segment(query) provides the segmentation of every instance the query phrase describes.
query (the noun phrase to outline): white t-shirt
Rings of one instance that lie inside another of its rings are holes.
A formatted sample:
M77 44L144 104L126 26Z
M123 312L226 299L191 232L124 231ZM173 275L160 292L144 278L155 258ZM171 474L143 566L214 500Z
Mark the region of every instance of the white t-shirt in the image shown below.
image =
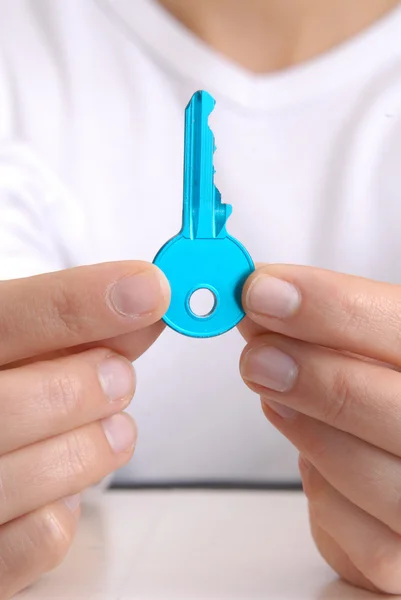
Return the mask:
M216 137L216 180L224 201L233 205L233 211L227 230L245 244L255 261L309 264L394 282L401 280L401 8L394 11L361 35L314 61L285 72L263 76L248 73L205 46L152 0L0 0L0 277L10 278L76 265L123 259L152 259L161 245L181 228L184 107L196 89L207 89L218 101L210 122ZM263 418L257 397L246 389L237 371L243 342L237 331L209 340L188 339L168 329L148 353L137 362L139 387L131 409L138 422L140 434L135 460L118 475L120 479L140 482L195 480L252 481L297 479L296 452Z

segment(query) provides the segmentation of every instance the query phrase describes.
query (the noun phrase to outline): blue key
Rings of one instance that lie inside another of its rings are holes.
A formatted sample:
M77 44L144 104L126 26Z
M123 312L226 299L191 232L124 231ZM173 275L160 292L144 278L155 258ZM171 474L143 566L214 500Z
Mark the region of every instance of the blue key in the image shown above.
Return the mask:
M165 274L171 286L171 303L164 317L165 323L181 334L199 338L213 337L225 333L239 323L244 316L241 298L244 282L254 269L254 264L249 254L242 244L226 232L226 222L232 211L231 205L222 204L220 193L214 184L213 154L215 150L214 137L207 120L215 105L215 101L207 92L197 91L186 108L185 122L184 183L183 220L181 232L163 245L153 261ZM198 315L191 309L191 297L199 289L209 290L214 296L214 305L207 315Z

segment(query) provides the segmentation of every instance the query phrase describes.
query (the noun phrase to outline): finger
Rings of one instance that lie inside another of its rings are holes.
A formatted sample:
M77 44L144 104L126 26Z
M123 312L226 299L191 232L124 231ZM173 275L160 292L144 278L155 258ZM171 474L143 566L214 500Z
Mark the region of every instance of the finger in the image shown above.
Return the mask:
M165 326L163 321L159 321L143 329L98 342L93 342L74 349L74 351L79 351L101 346L106 347L131 361L135 361L152 345L164 330Z
M72 503L61 501L39 509L4 525L0 527L0 600L8 600L32 583L42 575L58 566L65 557L70 547L76 532L79 512L75 499Z
M401 460L397 457L373 446L357 438L297 412L277 414L281 407L269 399L264 397L262 404L263 411L271 423L289 439L306 459L310 461L329 483L351 502L392 529L396 533L401 534Z
M253 338L266 333L266 329L262 325L258 325L255 321L246 316L239 322L237 326L240 333L246 341L248 341ZM265 266L264 263L258 263L254 266L258 269Z
M344 551L323 528L318 525L312 515L310 514L311 533L317 548L321 555L331 568L343 579L354 586L377 592L379 591L353 564L348 556Z
M118 414L101 421L16 451L0 458L0 524L4 523L52 502L62 497L77 493L98 482L110 473L126 464L132 456L136 437L136 430L132 420L127 414Z
M47 362L36 363L16 369L0 372L0 402L2 418L0 428L0 456L36 442L67 432L122 411L127 407L134 393L135 383L134 371L129 361L104 349L98 349Z
M164 276L155 266L142 262L123 262L84 267L18 280L0 282L0 364L6 364L19 360L118 336L147 327L158 321L167 309L169 300L169 286Z
M143 329L104 340L97 341L40 355L41 356L16 361L0 368L0 372L6 370L18 368L40 361L47 361L76 354L91 349L100 348L105 348L127 358L131 362L137 360L157 339L161 334L165 327L163 321L159 321Z
M388 284L314 268L276 265L261 268L251 276L244 288L243 304L249 316L257 323L268 329L288 336L331 348L345 350L399 366L401 362L400 312L401 308L401 286Z
M350 502L333 488L315 468L304 463L301 470L304 487L309 502L312 521L326 532L340 547L344 551L355 568L377 589L389 594L401 594L401 537L377 520Z
M401 457L401 405L399 398L401 387L401 374L391 369L328 349L275 334L269 334L256 339L246 347L241 357L240 370L245 381L251 389L284 405L356 436L393 454Z
M258 324L246 315L243 320L239 323L237 327L240 333L245 340L249 341L261 335L266 334L266 330L263 326Z

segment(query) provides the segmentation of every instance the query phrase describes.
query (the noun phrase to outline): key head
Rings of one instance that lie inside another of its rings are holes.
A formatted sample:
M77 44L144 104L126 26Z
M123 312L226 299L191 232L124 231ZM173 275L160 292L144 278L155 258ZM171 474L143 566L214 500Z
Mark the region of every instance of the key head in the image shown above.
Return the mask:
M236 326L245 315L241 301L242 290L245 281L254 269L253 261L243 245L234 238L228 235L224 238L211 240L203 239L190 240L179 234L163 246L153 262L163 271L170 283L172 292L170 305L163 319L171 328L184 335L192 337L203 338L221 335ZM208 315L201 316L194 313L190 304L192 295L199 289L209 289L214 296L214 307Z

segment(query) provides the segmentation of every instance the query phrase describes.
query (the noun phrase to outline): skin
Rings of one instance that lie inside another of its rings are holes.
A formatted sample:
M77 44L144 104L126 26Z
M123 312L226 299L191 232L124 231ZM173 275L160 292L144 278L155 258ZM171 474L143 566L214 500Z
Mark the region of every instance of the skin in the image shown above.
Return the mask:
M347 40L375 22L398 4L398 0L324 0L236 0L158 0L161 4L188 28L211 47L231 61L251 72L259 74L279 71L299 64L314 58Z
M129 461L133 454L136 438L136 428L131 418L121 412L128 406L135 390L135 376L130 362L142 354L156 340L163 328L159 320L169 304L169 286L163 275L154 266L139 262L125 262L82 268L21 280L0 283L0 600L6 600L62 561L73 540L79 515L79 493Z

